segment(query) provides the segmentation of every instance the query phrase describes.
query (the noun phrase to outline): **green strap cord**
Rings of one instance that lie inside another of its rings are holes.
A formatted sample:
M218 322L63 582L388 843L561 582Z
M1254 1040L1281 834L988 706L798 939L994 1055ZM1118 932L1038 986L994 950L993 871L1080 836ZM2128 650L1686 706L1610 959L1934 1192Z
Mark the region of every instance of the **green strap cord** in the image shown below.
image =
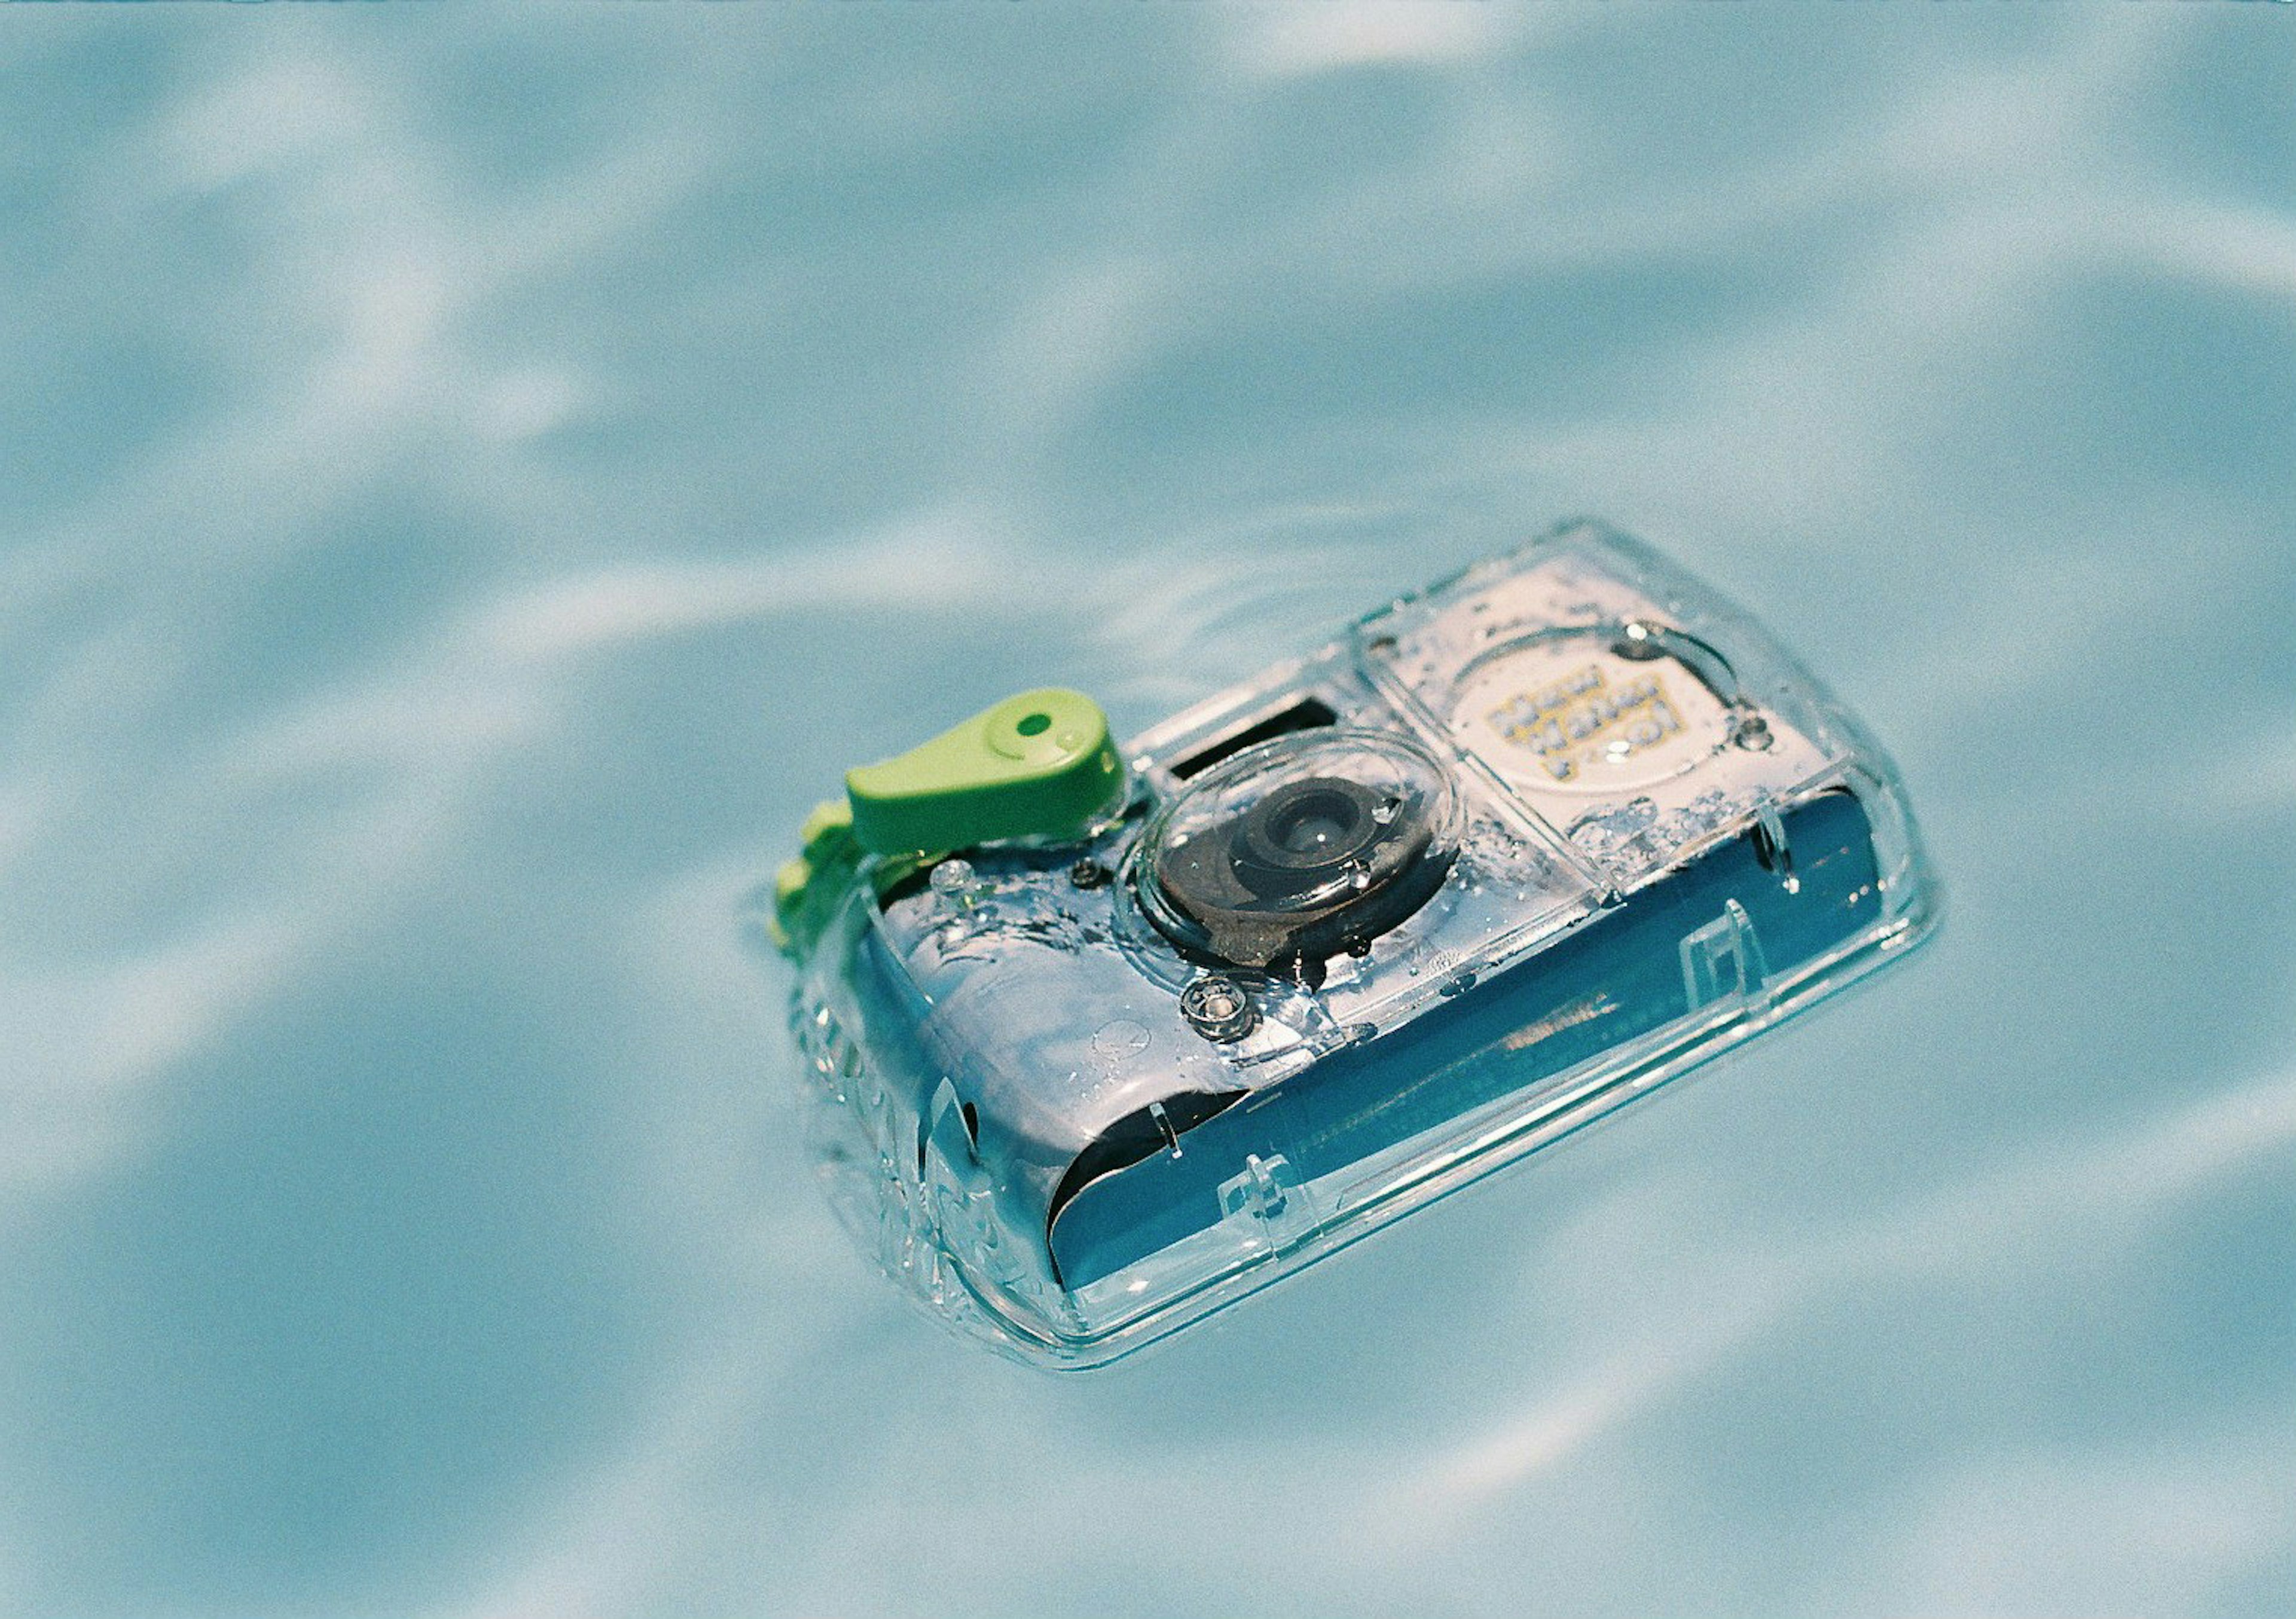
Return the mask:
M859 862L862 853L851 836L852 817L847 802L829 799L816 805L802 825L800 854L783 863L775 873L774 915L769 930L775 946L785 955L798 961L810 953L828 923Z
M1119 804L1126 781L1104 714L1094 699L1071 691L1047 687L1004 699L898 756L848 772L846 803L819 805L805 824L805 854L783 865L776 879L776 915L782 947L794 955L809 950L826 918L824 891L840 889L862 854L923 855L1014 838L1055 838L1080 834Z

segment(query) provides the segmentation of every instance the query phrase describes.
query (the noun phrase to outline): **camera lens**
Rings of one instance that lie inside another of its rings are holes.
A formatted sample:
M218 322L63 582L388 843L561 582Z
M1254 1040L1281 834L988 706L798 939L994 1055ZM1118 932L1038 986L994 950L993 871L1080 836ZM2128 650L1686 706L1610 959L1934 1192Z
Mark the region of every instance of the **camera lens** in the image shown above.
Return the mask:
M1267 817L1267 839L1287 854L1297 854L1320 863L1335 848L1351 845L1364 820L1351 794L1319 784L1285 804L1282 815Z
M1324 879L1336 868L1360 858L1382 831L1382 797L1358 783L1332 778L1312 778L1277 788L1244 815L1231 843L1235 876L1257 893L1285 893ZM1394 802L1386 801L1386 823L1393 821Z
M1257 969L1286 961L1309 962L1361 944L1410 915L1439 887L1452 861L1453 796L1441 766L1417 747L1390 734L1347 732L1274 741L1236 756L1168 806L1146 841L1148 882L1139 886L1151 914L1179 942L1226 961Z

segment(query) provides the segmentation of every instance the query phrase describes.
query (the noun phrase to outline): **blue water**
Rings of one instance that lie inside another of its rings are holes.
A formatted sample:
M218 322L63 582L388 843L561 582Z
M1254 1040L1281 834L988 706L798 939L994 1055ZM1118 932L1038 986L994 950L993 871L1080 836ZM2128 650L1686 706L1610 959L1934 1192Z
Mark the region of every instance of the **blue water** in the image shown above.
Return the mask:
M2183 6L1956 10L36 10L0 18L0 1611L45 1619L266 1615L2286 1615L2296 1606L2296 12ZM1027 683L1080 684L1135 730L1402 589L1579 511L1644 534L1759 609L1892 745L1951 890L1947 931L1914 965L1649 1105L1111 1373L1049 1379L941 1337L849 1251L788 1134L778 970L744 949L736 914L836 773Z

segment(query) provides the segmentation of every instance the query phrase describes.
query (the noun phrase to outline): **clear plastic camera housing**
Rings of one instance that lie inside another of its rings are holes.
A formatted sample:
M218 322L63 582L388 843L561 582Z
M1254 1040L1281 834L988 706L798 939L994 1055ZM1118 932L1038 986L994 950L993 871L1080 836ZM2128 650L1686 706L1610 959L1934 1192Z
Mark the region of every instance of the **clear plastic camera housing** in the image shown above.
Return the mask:
M1100 1364L1172 1331L1573 1131L1876 970L1928 934L1937 895L1895 771L1849 715L1753 621L1641 544L1581 523L1371 613L1329 646L1166 721L1132 742L1129 804L1080 840L980 846L931 861L863 860L798 976L791 1020L805 1062L813 1154L844 1221L889 1273L944 1320L1024 1360L1059 1367Z

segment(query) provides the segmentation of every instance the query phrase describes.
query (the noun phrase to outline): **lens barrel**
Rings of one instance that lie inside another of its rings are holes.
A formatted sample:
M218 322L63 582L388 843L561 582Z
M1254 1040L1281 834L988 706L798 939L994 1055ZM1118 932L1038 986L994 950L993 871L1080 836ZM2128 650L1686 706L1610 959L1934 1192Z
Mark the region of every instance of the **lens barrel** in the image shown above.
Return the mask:
M1176 941L1206 957L1249 968L1316 962L1364 944L1412 914L1440 885L1455 853L1448 831L1454 800L1440 765L1412 744L1359 733L1315 739L1285 739L1240 756L1174 804L1148 845L1140 889L1148 912Z
M1230 857L1235 876L1248 889L1268 897L1282 897L1325 881L1353 862L1364 861L1400 806L1392 797L1384 797L1359 783L1331 777L1316 777L1287 784L1268 794L1237 822L1230 840Z

